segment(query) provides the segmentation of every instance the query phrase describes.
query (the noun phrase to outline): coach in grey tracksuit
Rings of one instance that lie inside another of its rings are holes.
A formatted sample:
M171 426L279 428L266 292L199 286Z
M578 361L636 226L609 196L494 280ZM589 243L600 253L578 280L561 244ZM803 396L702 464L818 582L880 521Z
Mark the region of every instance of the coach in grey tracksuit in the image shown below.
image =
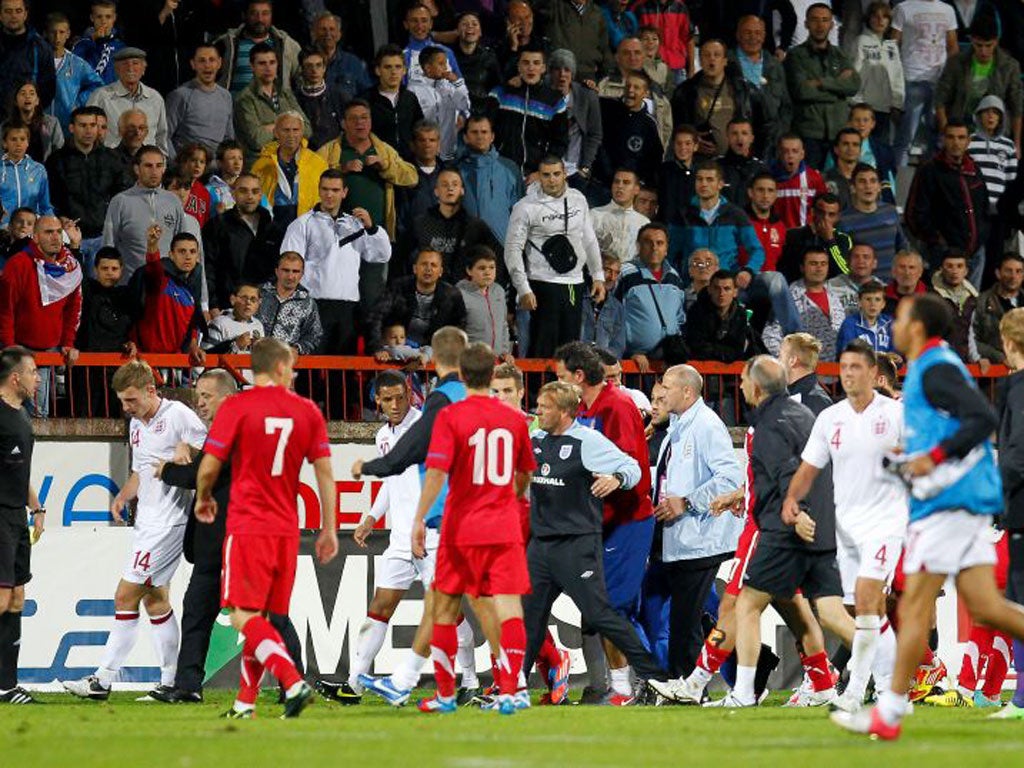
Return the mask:
M527 633L527 646L523 670L529 670L543 641L553 603L563 591L579 608L584 624L608 639L625 654L639 679L664 680L667 675L645 649L631 624L610 606L604 580L602 542L602 498L618 488L631 488L640 480L640 465L598 432L574 422L579 402L578 390L569 385L555 381L541 388L538 398L538 419L541 430L532 439L537 467L531 482L531 537L527 554L532 591L524 597L523 610Z

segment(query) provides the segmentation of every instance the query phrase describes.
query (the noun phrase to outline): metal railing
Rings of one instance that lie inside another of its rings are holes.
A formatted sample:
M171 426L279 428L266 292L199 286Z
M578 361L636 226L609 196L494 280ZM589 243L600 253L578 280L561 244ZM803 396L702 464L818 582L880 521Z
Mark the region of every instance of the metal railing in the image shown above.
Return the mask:
M373 379L382 370L404 370L413 388L415 400L425 398L429 391L432 366L412 368L390 363L381 363L368 356L309 356L300 357L296 365L296 391L318 402L329 420L365 421L376 420L376 409L371 390ZM59 352L36 353L37 365L52 377L46 412L50 417L93 418L121 418L121 409L109 382L114 371L129 359L117 353L81 353L74 366L66 366ZM703 376L705 400L731 425L743 423L744 406L739 384L743 363L726 364L707 361L690 361ZM203 369L191 366L185 354L139 354L153 368L160 387L188 388ZM555 361L540 359L520 359L515 364L523 372L526 385L526 409L532 409L536 392L545 381L555 380ZM247 380L249 355L212 355L207 355L205 367L224 367L243 385ZM990 401L994 401L999 380L1010 372L1005 366L992 366L984 373L976 366L967 366ZM661 368L642 375L631 360L623 360L623 385L649 392ZM821 363L816 370L826 386L834 395L839 393L839 364Z

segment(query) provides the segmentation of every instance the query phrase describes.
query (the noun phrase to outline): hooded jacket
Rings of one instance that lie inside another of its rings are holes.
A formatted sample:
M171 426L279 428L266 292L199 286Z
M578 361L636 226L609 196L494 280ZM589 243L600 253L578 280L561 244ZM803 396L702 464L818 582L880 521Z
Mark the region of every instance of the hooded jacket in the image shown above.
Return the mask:
M698 202L695 198L684 212L683 253L686 260L696 249L708 249L717 254L721 268L736 272L740 267L739 262L741 249L747 254L747 263L743 268L755 274L763 268L765 252L749 219L742 209L720 196L714 218L708 223Z
M138 311L137 302L132 295L128 286L120 285L105 288L95 279L90 278L83 281L81 318L76 337L75 346L82 351L95 352L121 352L129 338L129 333Z
M301 48L298 42L283 30L271 26L268 32L275 50L284 53L278 57L278 81L288 87L298 71L298 59ZM244 30L244 24L229 30L212 42L222 54L223 62L218 78L218 84L230 90L234 74L238 39Z
M259 308L255 316L262 322L266 336L277 338L298 349L300 354L310 354L317 351L322 340L323 332L315 300L311 298L308 291L300 284L291 296L283 300L279 297L274 282L267 282L261 288L260 293L261 299Z
M989 213L995 215L1000 199L1006 188L1017 176L1018 166L1015 144L1011 139L999 133L1005 126L1005 108L1001 99L994 95L986 95L980 101L975 111L976 116L986 109L997 109L1001 116L996 135L992 137L980 127L980 118L977 121L979 128L971 137L968 153L976 164L985 182L988 193L989 205Z
M519 167L501 155L493 145L488 152L484 153L467 150L458 158L457 167L462 177L465 190L463 205L469 213L480 218L487 224L498 241L503 243L506 236L510 214L513 207L526 193Z
M62 130L67 134L71 111L78 107L84 106L93 91L105 84L103 80L91 64L71 51L66 49L65 55L56 72L56 90L54 99L45 112L56 117Z
M933 159L919 166L914 178L905 207L905 221L910 231L927 249L926 260L934 263L949 250L960 250L970 258L987 239L989 224L987 212L989 203L985 182L974 161L969 155L965 155L958 167L944 152L940 151Z
M466 324L464 328L471 342L481 341L487 344L500 356L512 352L507 319L506 293L500 285L494 282L485 292L468 279L463 279L456 284L461 293L466 310Z
M541 159L548 155L563 157L569 146L569 128L566 99L559 93L542 82L532 85L524 84L517 87L502 85L492 90L488 102L488 114L492 121L496 138L495 146L501 154L519 166L524 176L536 170Z
M10 160L5 154L0 162L0 199L4 212L2 223L6 226L12 212L19 207L27 207L33 209L38 215L52 215L54 211L50 198L48 174L44 166L27 155L16 163Z
M187 351L204 323L198 298L204 284L202 273L198 266L187 273L181 272L169 258L161 258L159 253L147 253L145 264L132 275L128 288L142 307L131 335L141 352L158 353L178 353Z
M583 266L587 267L591 275L604 275L600 251L585 195L567 186L560 197L546 195L538 182L530 185L524 198L513 207L505 243L505 259L512 284L520 298L531 292L530 281L568 285L583 283ZM565 235L572 245L577 257L576 267L563 275L555 271L540 250L546 240L555 235Z
M296 158L298 169L297 175L299 188L296 215L301 216L313 208L319 200L319 177L328 167L322 156L308 148L305 138ZM287 182L278 162L278 152L279 144L276 140L270 142L263 147L256 162L252 165L251 172L259 178L262 191L268 201L274 201L277 186Z
M5 105L9 97L13 95L18 84L28 81L36 85L41 108L45 111L54 99L56 88L56 77L53 49L36 30L29 25L22 34L11 34L4 30L0 30L0 97Z

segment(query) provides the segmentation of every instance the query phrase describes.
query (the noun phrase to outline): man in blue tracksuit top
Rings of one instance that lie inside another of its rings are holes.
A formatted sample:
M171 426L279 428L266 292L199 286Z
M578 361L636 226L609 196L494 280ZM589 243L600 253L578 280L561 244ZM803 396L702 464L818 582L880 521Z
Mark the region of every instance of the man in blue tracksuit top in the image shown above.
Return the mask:
M833 721L849 730L892 741L899 736L901 720L907 709L909 683L926 647L934 603L948 575L955 576L958 593L971 612L971 619L1024 640L1024 608L1008 601L997 592L993 567L997 559L989 532L993 516L1003 511L1002 483L995 462L990 436L999 422L961 360L942 339L950 334L953 318L949 304L936 295L924 294L904 299L899 306L893 329L896 346L910 361L903 392L907 460L898 468L911 487L910 520L904 563L906 585L900 606L901 624L891 690L881 692L877 707L851 714L834 712Z

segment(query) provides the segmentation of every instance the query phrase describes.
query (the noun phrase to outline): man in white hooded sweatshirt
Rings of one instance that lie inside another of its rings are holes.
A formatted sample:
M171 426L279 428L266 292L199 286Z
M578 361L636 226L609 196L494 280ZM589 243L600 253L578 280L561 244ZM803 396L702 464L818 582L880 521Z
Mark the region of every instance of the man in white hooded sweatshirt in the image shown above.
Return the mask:
M505 241L506 264L522 310L532 312L528 357L551 358L557 347L580 336L584 282L582 273L585 265L593 279L591 294L596 304L604 301L605 289L600 251L585 195L567 185L564 162L551 155L540 162L538 172L539 180L528 188L526 196L513 206Z

